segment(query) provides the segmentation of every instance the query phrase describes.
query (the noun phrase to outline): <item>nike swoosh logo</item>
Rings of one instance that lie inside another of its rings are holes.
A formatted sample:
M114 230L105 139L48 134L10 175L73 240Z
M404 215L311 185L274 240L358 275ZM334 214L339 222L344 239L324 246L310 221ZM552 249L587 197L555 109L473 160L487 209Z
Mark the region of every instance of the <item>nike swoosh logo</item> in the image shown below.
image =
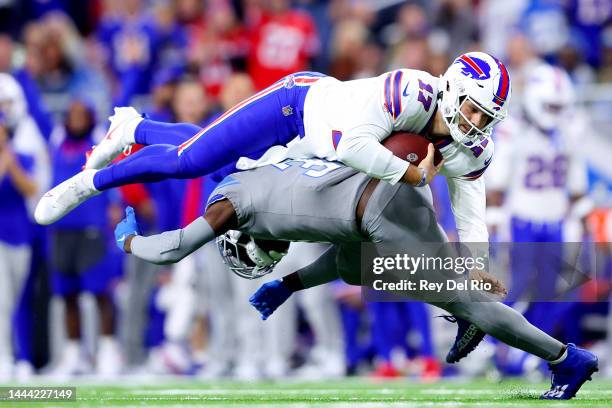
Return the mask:
M490 159L485 160L484 165L485 167L489 165L492 159L492 155L491 157L488 158Z
M117 242L121 242L125 241L126 237L125 233L124 235L122 235L118 240L117 238Z
M407 90L409 85L409 81L408 81L403 91L402 95L406 97L407 95L408 97L408 93Z

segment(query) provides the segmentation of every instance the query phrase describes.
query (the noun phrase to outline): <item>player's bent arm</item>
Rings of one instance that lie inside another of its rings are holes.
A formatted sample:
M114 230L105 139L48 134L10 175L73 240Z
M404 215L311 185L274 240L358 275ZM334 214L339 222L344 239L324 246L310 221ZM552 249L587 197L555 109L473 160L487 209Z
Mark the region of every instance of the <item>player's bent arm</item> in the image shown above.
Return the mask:
M184 228L146 237L139 236L134 213L132 208L126 209L126 218L116 226L115 233L117 242L123 242L122 249L127 252L147 261L157 264L168 264L177 262L217 236L229 230L237 228L237 218L235 210L230 201L226 199L216 202L208 207L205 216L198 218Z
M137 257L155 264L162 265L174 263L179 261L214 238L215 234L209 223L202 217L200 217L184 228L145 237L141 236L131 236L126 239L126 252L131 253Z
M252 306L256 308L260 313L263 320L265 320L295 292L327 283L337 279L336 255L337 251L335 247L329 247L319 258L309 265L282 278L282 280L277 280L263 284L253 295L249 300Z
M400 181L410 167L408 162L397 157L380 143L387 132L383 129L373 125L369 125L358 129L354 129L344 135L338 145L336 153L341 161L345 164L367 174L372 177L377 178L395 184Z
M310 288L334 281L339 278L336 262L337 248L336 246L331 246L316 260L310 264L302 268L294 273L299 279L304 289ZM290 275L289 275L282 279L285 281Z
M380 143L380 139L372 133L356 132L343 138L338 145L337 152L338 157L344 164L363 172L372 177L386 181L393 185L400 181L415 186L423 186L429 183L441 166L433 166L433 156L435 151L432 144L427 156L417 167L398 157ZM374 129L381 129L370 126Z

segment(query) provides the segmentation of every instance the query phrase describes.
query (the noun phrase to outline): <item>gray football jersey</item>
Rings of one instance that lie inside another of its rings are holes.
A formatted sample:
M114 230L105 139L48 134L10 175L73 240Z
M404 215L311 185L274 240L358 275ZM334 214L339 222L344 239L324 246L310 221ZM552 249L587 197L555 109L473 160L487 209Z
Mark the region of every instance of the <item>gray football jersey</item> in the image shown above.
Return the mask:
M369 180L368 176L342 164L315 159L297 161L292 160L230 175L222 181L211 195L208 205L222 198L227 198L232 202L238 217L239 229L257 238L317 242L351 242L368 240L357 228L355 214L358 200Z

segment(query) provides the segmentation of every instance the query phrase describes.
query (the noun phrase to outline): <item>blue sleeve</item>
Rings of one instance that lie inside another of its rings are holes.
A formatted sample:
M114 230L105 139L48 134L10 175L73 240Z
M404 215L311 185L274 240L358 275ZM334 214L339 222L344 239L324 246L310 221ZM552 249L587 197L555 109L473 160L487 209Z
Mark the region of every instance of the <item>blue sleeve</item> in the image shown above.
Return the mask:
M25 69L21 69L14 72L13 74L22 87L28 106L28 110L46 141L48 141L50 137L53 128L53 124L51 115L45 108L37 85Z
M20 165L28 174L32 174L34 166L34 158L31 156L18 153L16 153L16 158Z

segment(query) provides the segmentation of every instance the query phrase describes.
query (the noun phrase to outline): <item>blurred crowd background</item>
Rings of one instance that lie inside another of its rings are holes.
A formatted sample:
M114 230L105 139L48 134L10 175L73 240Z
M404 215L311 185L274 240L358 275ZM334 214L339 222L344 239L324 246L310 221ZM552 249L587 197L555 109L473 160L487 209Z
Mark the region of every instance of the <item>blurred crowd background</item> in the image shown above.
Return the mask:
M514 83L510 114L519 116L525 76L543 60L568 72L575 89L575 115L584 126L570 149L583 157L585 180L581 211L568 212L566 241L596 243L603 263L608 262L612 229L612 138L612 3L608 0L453 0L411 1L379 0L0 0L0 381L26 381L37 376L62 380L77 375L118 376L195 375L203 379L334 378L357 374L384 377L412 376L433 381L443 375L543 375L542 364L515 350L503 349L489 339L467 363L451 368L442 359L455 335L456 326L432 317L441 312L421 303L364 303L359 289L338 283L300 293L266 322L261 322L247 300L262 282L242 280L226 270L213 244L173 267L156 267L123 255L115 246L111 232L127 204L135 206L144 234L179 228L201 214L205 198L215 185L208 179L173 180L147 185L133 185L110 191L88 202L49 229L33 225L30 216L39 195L80 170L88 149L104 135L113 106L134 106L154 120L204 125L241 100L293 71L314 70L346 80L379 75L397 68L416 68L441 76L455 56L470 50L488 51L506 63ZM575 302L564 304L563 315L545 318L549 333L612 354L612 321L608 316L610 278L603 275L598 284L578 293ZM440 222L453 240L456 234L445 184L442 178L433 185ZM513 240L498 207L491 225L491 240ZM294 271L290 258L280 264L272 278ZM319 254L315 244L296 244L292 251Z

